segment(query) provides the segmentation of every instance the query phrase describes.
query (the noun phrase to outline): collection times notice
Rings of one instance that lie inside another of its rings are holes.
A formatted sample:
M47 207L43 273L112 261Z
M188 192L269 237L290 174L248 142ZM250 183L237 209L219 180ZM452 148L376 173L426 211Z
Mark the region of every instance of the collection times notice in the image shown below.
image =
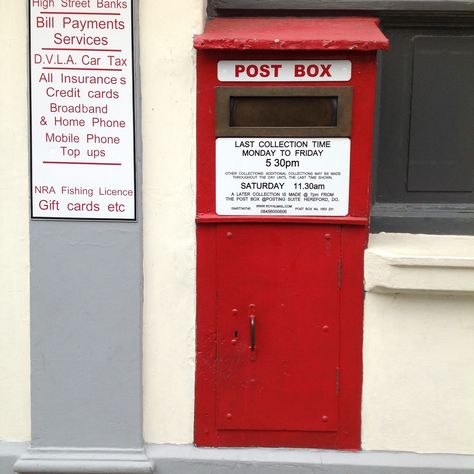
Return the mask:
M344 216L348 215L350 166L350 138L277 138L253 137L251 138L217 138L216 143L216 211L218 215L328 216Z
M135 220L135 171L134 148L132 25L132 0L30 0L30 69L31 119L31 196L32 218L103 219Z

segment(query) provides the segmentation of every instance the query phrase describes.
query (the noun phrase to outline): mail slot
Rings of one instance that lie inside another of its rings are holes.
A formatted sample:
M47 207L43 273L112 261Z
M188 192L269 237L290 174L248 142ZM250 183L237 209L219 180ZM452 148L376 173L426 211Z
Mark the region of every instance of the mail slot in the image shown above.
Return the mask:
M303 136L307 137L326 136L350 136L351 121L352 115L351 111L352 89L348 87L270 87L216 87L216 136L244 136L248 137L261 136Z
M210 19L203 34L195 38L197 53L197 324L195 443L202 446L274 446L359 449L362 363L363 279L363 253L368 237L369 202L376 50L389 47L374 18L313 19Z

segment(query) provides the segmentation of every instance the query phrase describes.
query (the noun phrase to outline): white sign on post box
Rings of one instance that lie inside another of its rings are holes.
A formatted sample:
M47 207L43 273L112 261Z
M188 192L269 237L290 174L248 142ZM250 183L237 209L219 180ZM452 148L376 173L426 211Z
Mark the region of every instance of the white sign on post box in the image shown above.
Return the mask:
M274 138L262 137L230 138L226 137L216 139L216 211L217 215L292 216L344 216L348 215L349 199L350 155L350 138Z
M249 60L243 61L223 60L218 62L218 80L223 82L314 82L349 81L351 78L351 61L347 60L283 60L279 61L269 60Z
M30 74L31 114L31 206L33 218L100 219L135 220L135 182L132 27L132 6L130 1L81 0L71 1L49 0L30 0Z

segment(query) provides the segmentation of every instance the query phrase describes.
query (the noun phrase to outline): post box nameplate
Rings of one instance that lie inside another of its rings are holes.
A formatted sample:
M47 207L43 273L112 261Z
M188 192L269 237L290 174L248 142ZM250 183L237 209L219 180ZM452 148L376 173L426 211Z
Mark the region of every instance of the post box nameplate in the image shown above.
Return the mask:
M312 82L322 82L349 81L351 78L351 61L347 60L282 60L278 61L266 60L222 60L218 62L218 80L222 82Z

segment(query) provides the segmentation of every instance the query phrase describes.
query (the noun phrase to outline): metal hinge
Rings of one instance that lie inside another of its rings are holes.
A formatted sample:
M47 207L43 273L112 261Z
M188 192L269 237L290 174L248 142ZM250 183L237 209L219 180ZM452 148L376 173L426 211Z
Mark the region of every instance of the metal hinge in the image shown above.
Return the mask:
M337 284L339 289L341 288L342 284L342 260L340 260L338 261L337 274Z
M337 397L339 395L340 387L340 372L339 367L336 367L336 393Z

